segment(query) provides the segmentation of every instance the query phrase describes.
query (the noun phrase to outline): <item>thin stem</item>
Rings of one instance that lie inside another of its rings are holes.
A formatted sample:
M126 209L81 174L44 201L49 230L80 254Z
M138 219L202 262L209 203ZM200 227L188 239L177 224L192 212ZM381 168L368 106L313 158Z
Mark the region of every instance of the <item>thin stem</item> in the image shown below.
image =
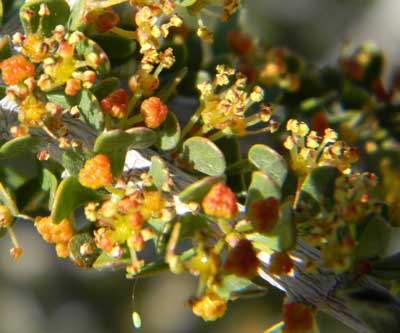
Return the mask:
M133 116L126 121L125 124L126 128L129 128L138 123L142 122L143 120L143 118L141 114L139 114L134 116Z
M17 248L21 248L14 232L11 226L9 226L8 225L7 230L9 234L14 247Z
M102 2L96 1L91 1L95 7L105 8L113 6L120 4L121 4L128 1L129 0L108 0L104 1L100 1Z
M115 26L110 30L114 33L125 38L132 40L136 40L136 32L123 29Z
M292 207L294 211L297 207L300 196L301 188L305 179L305 176L299 176L298 180L297 185L295 196Z
M221 138L227 135L222 131L218 131L208 137L208 139L212 141L216 141ZM198 135L197 132L196 134Z
M23 214L19 214L15 215L15 218L23 219L33 221L35 220L31 217L27 215Z
M139 88L139 90L135 92L135 93L129 100L127 110L127 114L129 115L134 109L137 104L137 103L140 99L142 97L142 93Z
M53 139L58 142L61 140L43 123L41 125L41 128Z
M233 229L231 225L230 225L226 219L220 218L217 220L217 224L221 231L225 234L226 234L230 233Z
M187 72L187 68L186 67L181 70L178 73L171 84L167 86L166 87L165 89L161 89L161 90L158 94L158 95L161 100L161 101L166 102L171 95L175 92L177 87L185 76L186 76Z
M122 197L125 195L125 191L122 189L118 189L111 185L106 185L105 188L107 191L113 195L114 195L121 198Z
M179 146L189 133L198 121L200 117L202 109L203 111L203 106L201 105L192 116L189 121L182 130L181 133L181 137L180 141L178 145Z
M244 172L251 165L248 159L241 159L227 166L226 171L227 174L234 174Z

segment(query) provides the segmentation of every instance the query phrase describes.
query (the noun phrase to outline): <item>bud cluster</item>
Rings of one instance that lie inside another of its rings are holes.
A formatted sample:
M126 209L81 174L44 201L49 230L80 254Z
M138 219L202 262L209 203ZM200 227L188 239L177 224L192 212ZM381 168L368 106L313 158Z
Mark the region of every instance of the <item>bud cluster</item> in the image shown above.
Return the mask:
M66 219L62 220L59 224L53 224L52 219L49 215L48 217L38 217L35 221L35 225L39 233L46 242L56 245L56 250L58 257L65 258L69 255L68 244L75 232L70 220Z

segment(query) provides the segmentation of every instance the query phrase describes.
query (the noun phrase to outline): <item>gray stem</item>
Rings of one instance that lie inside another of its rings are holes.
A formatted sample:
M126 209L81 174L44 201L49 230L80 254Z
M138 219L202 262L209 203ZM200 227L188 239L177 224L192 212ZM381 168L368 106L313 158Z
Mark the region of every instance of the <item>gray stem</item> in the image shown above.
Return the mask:
M301 265L296 265L295 274L293 277L288 276L279 277L262 273L261 277L265 279L270 283L286 292L289 300L306 302L336 319L357 332L364 333L371 332L363 321L347 307L345 301L336 295L333 291L338 282L337 277L334 272L321 268L318 269L318 273L313 274L305 272ZM0 103L0 138L8 139L7 130L11 125L18 123L16 115L17 109L15 105L4 98ZM148 168L151 157L155 152L148 150L143 150L139 151L131 150L128 154L125 167L125 172L128 173ZM95 133L79 120L73 119L67 117L65 123L69 130L70 137L78 138L90 147L92 146L95 138ZM321 262L321 256L319 251L309 246L303 242L299 241L296 249L293 254L304 261L311 260ZM169 162L170 171L173 176L174 182L178 190L183 189L196 180ZM56 160L60 161L61 151L56 145L52 145L51 153ZM371 288L382 291L382 287L365 278L362 283L367 285ZM39 131L35 134L45 134Z

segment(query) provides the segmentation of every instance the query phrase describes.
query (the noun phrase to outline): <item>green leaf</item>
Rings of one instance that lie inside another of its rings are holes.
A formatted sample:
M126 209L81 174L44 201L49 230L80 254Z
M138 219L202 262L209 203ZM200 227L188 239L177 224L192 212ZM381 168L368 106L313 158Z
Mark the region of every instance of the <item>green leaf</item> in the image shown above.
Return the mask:
M91 88L91 91L96 97L99 102L112 92L118 88L120 84L120 80L116 77L109 77L96 84Z
M8 208L12 215L16 216L19 212L18 208L12 196L8 191L3 185L0 181L0 201Z
M345 82L341 98L341 102L345 109L354 109L361 110L366 104L370 103L371 97L368 92L368 91L356 85L349 82Z
M225 136L214 142L223 153L226 161L227 167L228 172L230 165L236 165L242 161L241 157L240 144L238 138L234 136ZM228 175L227 180L227 184L235 193L239 193L246 190L246 185L244 181L243 172L242 168L239 173L231 173L227 172Z
M207 139L202 137L192 137L184 142L183 147L183 151L182 156L183 160L187 161L193 168L198 171L211 176L215 176L222 175L226 168L226 164L224 156L217 146L214 143Z
M95 154L105 154L109 158L113 175L117 177L121 174L125 163L126 154L129 147L136 148L136 149L148 147L156 141L156 137L155 132L150 129L142 127L136 127L138 128L133 128L127 131L120 130L118 129L105 132L99 135L96 140L93 149Z
M169 171L167 165L164 160L157 156L153 156L151 159L151 165L149 170L148 175L152 177L153 183L158 189L161 189L164 184L170 179L170 176Z
M39 25L39 17L38 13L41 4L46 4L50 11L50 15L43 17L42 31L42 35L49 37L52 35L52 32L57 25L66 25L70 13L70 9L68 3L64 0L30 0L21 6L19 13L21 22L26 35L30 31L29 27L32 26L32 32L37 32ZM25 19L23 14L26 9L32 10L35 14L29 22Z
M68 244L69 252L70 257L77 266L87 268L91 268L99 256L101 251L96 245L94 239L92 235L88 233L79 233L81 234L74 235L71 239ZM86 254L81 253L82 246L85 246L89 248L89 252Z
M196 3L199 0L174 0L175 3L180 6L184 7L188 7Z
M55 195L57 188L58 183L57 179L54 174L51 173L48 169L44 168L42 173L41 186L42 190L49 193L49 199L48 203L49 207L52 207L54 201Z
M201 203L203 198L209 191L214 184L224 181L224 176L215 176L213 177L206 177L193 183L186 188L181 192L179 194L179 198L182 202L186 203L191 202L196 202Z
M73 148L69 148L63 153L62 158L62 164L69 174L71 176L77 177L79 174L79 172L83 167L86 161L92 157L92 153L83 151L81 147L71 147Z
M133 143L131 144L130 148L135 149L144 149L148 148L156 143L157 137L156 132L153 130L149 128L143 127L136 127L129 129L125 132L134 139Z
M102 110L98 101L94 94L92 94L89 90L83 89L80 93L80 98L78 106L80 111L80 119L91 127L97 131L102 131L104 127L104 118Z
M92 267L99 271L111 269L114 270L114 269L123 268L131 264L132 262L130 258L131 257L124 256L121 258L114 258L110 256L106 253L102 252L95 261L92 265Z
M384 279L392 280L396 280L400 279L400 251L390 256L385 257L377 261L373 261L371 264L371 270L370 274L373 276Z
M4 36L0 38L0 61L2 61L12 56L10 41L9 35L4 35Z
M75 0L71 9L71 12L68 21L68 30L71 31L84 31L85 27L86 27L87 23L85 23L83 19L85 14L87 10L87 0Z
M6 95L6 86L4 86L0 85L0 99L4 98Z
M67 109L75 105L79 104L80 97L80 93L77 94L73 96L69 96L65 94L64 89L57 88L51 91L50 91L45 94L47 98L50 102L54 103L60 106L64 109Z
M340 171L334 167L328 166L324 166L313 169L304 181L299 194L299 206L304 205L311 208L310 209L312 216L322 210L330 211L334 203L334 191L336 178L341 175Z
M232 294L236 294L236 296L240 295L240 292L248 291L250 290L254 291L254 290L266 292L266 289L259 286L254 283L250 280L245 278L239 277L233 274L223 276L222 283L217 285L216 291L221 298L228 300L231 298Z
M80 113L80 120L87 124L95 130L98 131L102 131L104 127L104 117L103 112L96 96L89 90L83 89L74 96L67 96L62 89L56 89L45 94L49 101L59 105L65 109L69 108L73 106L78 106Z
M80 184L77 178L73 177L68 177L62 181L57 189L55 196L54 203L52 209L52 217L53 223L57 224L72 214L76 208L80 207L91 201L98 201L102 200L102 196L97 192L91 189L85 187Z
M247 238L253 242L253 246L261 250L269 253L272 251L287 251L293 249L296 244L297 233L296 230L296 226L293 219L292 213L291 202L289 201L282 204L280 210L280 216L279 221L272 231L267 234L254 233L247 236Z
M84 58L88 66L94 69L98 75L102 75L107 74L110 70L111 65L107 55L101 47L94 41L88 38L85 38L80 42L76 44L75 48L76 54ZM100 64L93 63L89 55L93 54L93 53L97 55L100 60Z
M134 40L128 39L116 34L112 33L104 33L98 34L90 35L91 39L97 43L106 53L111 60L111 61L116 60L121 61L133 55L136 49L136 43Z
M18 137L10 140L0 147L0 159L8 158L18 156L26 153L35 151L35 148L40 145L41 141L40 137L36 136L27 135L27 136Z
M248 194L246 200L246 206L253 202L257 200L273 197L279 200L281 199L281 192L275 181L273 181L271 177L260 171L256 171L252 173L252 177L250 185L248 189Z
M156 129L157 133L157 145L161 150L166 151L174 149L177 145L179 141L181 131L179 123L176 117L172 112L168 112L165 121Z
M260 144L256 144L251 147L248 153L248 157L251 162L259 169L269 176L276 182L279 187L282 187L287 175L288 170L286 162L281 155L271 148L265 145Z
M350 310L362 320L369 328L368 332L397 333L400 326L400 303L398 299L383 287L373 289L370 287L356 287L349 290L340 291L340 297L345 299L346 303Z
M371 258L379 256L383 254L389 239L390 227L386 221L381 217L377 215L374 215L367 218L367 223L360 236L358 239L358 243L354 251L354 257L358 259L365 258Z
M0 1L0 27L1 27L3 19L3 3L4 2Z
M181 226L179 238L182 239L190 238L194 236L196 232L196 231L200 231L200 230L204 232L211 231L211 229L208 224L207 219L204 217L199 215L195 215L191 213L185 213L180 219Z

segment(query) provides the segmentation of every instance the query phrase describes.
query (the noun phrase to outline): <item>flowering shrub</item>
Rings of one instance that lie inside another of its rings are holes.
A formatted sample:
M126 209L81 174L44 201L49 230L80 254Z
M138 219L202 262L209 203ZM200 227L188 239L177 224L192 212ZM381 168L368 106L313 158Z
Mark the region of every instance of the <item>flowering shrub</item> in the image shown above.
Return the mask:
M35 153L42 169L37 176L42 195L34 207L25 207L15 193L21 185L0 179L0 229L7 232L13 241L12 256L16 259L23 253L12 226L22 219L32 221L45 241L54 244L59 258L70 258L76 266L93 269L125 269L127 279L140 278L165 270L197 277L198 287L188 302L194 314L208 321L220 318L228 310L229 302L251 292L265 291L268 282L294 280L298 272L317 275L323 270L352 281L379 278L390 293L400 275L399 255L386 256L384 251L392 229L400 225L399 195L395 184L399 183L399 131L397 98L399 74L387 88L382 81L382 52L369 43L341 56L338 67L310 75L302 59L287 49L265 48L241 31L236 16L240 7L240 0L211 1L191 0L108 0L100 1L76 0L71 6L64 0L31 0L19 7L19 16L24 32L2 37L0 55L3 96L18 106L18 119L1 133L0 160L22 154ZM288 289L288 297L283 307L283 320L265 332L317 332L315 314L321 305L305 297L293 300ZM201 17L210 9L215 10L221 19L216 28L223 26L233 16L227 38L214 34ZM197 100L197 110L183 110L189 114L189 121L178 120L171 102L182 95ZM150 166L138 172L126 156L133 149L151 156ZM203 43L220 43L221 48L211 50L211 64L225 54L230 63L211 66L202 59ZM254 144L245 152L239 139L264 132L269 144ZM197 27L193 30L180 15L184 10L197 19ZM318 255L306 258L297 249L304 244ZM75 210L83 206L85 217L77 228ZM148 244L153 242L156 253L151 259L143 259L152 247ZM131 15L121 15L121 3ZM351 293L349 301L361 301ZM191 246L182 252L183 241ZM174 169L185 175L181 181ZM44 211L48 211L47 217L36 217Z

